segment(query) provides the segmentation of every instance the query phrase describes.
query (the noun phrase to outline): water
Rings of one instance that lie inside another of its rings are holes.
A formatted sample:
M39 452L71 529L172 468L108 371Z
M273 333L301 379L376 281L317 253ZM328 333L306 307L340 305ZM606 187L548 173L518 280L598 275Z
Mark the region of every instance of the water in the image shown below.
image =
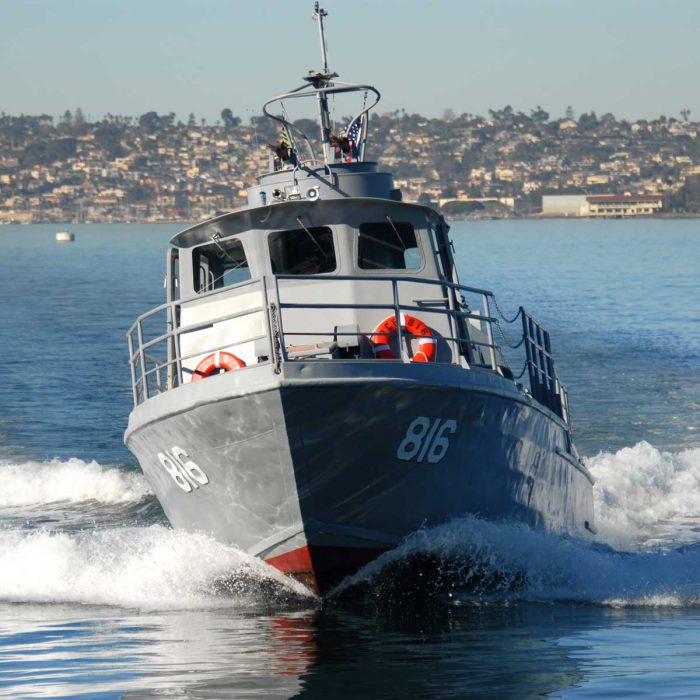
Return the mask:
M467 517L415 535L360 573L323 609L301 589L256 560L203 536L172 532L121 438L131 402L124 335L137 314L161 302L165 243L177 226L75 226L76 243L55 244L53 226L0 226L0 697L123 697L225 698L354 697L388 698L693 697L700 693L700 223L693 220L638 222L537 221L456 224L452 230L464 283L493 288L505 313L514 313L521 302L551 329L560 373L570 389L577 444L594 476L600 541L594 545ZM422 555L438 558L441 568L411 579L407 563Z

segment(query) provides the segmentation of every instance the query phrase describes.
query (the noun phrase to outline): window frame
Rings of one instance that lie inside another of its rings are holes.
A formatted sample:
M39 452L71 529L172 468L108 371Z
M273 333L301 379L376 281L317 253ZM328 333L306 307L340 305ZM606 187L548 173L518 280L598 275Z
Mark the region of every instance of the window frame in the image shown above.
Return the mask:
M336 276L340 274L342 267L342 254L335 225L325 224L320 225L312 225L306 226L309 230L318 229L329 229L331 233L331 238L335 263L335 267L332 271L316 273L306 273L298 274L287 272L276 272L273 270L272 259L270 248L270 238L274 235L287 232L298 231L303 231L303 227L299 226L293 229L287 228L282 228L268 231L265 240L263 248L266 259L266 265L272 276L307 277L317 277Z
M400 221L396 221L392 218L393 223L398 226L398 224L407 224L412 226L416 240L417 248L421 256L421 266L414 268L383 268L369 269L360 267L359 251L360 241L360 226L364 224L370 224L385 223L390 226L389 221L377 221L365 220L353 226L353 254L352 267L355 274L365 275L369 276L376 275L381 275L392 276L403 275L409 277L415 275L419 275L425 271L427 262L424 245L422 239L421 232L425 230L423 224L417 224L413 221L404 219Z
M237 243L241 246L249 274L248 278L232 284L224 284L224 277L226 270L221 273L221 286L215 286L211 289L202 289L200 285L200 258L203 254L203 249L209 249L216 248L216 244L212 242L197 246L192 249L192 287L195 294L200 295L222 290L229 288L234 288L241 284L245 284L254 278L253 271L250 264L251 258L248 254L249 250L244 240L237 236L232 236L220 239L218 243L223 247L233 242ZM210 261L210 256L205 253L204 254ZM228 269L237 269L232 267Z

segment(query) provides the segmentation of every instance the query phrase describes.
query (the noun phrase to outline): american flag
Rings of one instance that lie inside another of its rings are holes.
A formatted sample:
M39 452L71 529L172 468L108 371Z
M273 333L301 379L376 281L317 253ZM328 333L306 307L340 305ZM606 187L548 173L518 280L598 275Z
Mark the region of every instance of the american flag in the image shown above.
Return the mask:
M346 130L347 136L352 143L352 157L358 157L360 140L362 128L362 117L358 117L351 121Z

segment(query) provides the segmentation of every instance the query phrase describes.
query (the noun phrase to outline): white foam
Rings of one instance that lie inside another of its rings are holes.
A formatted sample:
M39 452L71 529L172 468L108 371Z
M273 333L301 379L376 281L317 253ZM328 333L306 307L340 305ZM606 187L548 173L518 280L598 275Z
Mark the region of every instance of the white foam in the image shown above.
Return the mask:
M644 544L677 544L700 539L700 535L696 530L700 524L700 448L688 449L675 453L659 451L647 442L641 442L632 447L623 449L615 453L601 453L585 462L597 481L594 489L596 521L602 539L619 548L631 549Z
M361 582L376 582L388 564L406 561L417 555L428 555L441 561L442 576L449 575L458 594L504 599L547 600L575 600L616 606L629 605L661 606L700 605L700 548L663 552L624 553L572 538L551 535L516 524L487 522L474 517L465 517L413 535L396 549L383 555L340 585L339 592ZM400 584L409 588L413 583L409 579ZM460 582L469 582L469 588L460 588Z
M73 534L42 531L0 530L0 600L22 602L67 602L114 605L153 609L216 607L225 605L259 602L267 584L274 583L277 588L298 596L311 596L305 588L253 557L202 535L190 534L155 525L147 528L125 528L85 531Z
M548 600L578 600L614 606L642 605L656 607L700 605L700 448L691 448L676 453L660 451L644 441L614 453L601 453L585 462L597 480L594 489L596 517L599 534L595 543L544 533L519 524L487 522L474 517L459 518L435 528L418 532L343 583L339 592L357 583L378 580L388 565L400 564L416 556L427 555L439 561L443 574L451 576L459 592L461 581L469 586L469 594Z
M152 493L143 475L114 468L106 468L93 461L88 463L75 458L65 461L55 460L48 462L0 463L0 507L11 507L62 502L80 502L92 500L105 503L123 503L137 501Z

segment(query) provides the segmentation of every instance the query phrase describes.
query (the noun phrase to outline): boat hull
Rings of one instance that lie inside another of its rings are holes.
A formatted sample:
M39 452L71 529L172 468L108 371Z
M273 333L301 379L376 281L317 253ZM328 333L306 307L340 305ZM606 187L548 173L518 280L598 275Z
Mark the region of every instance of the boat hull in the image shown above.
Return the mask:
M591 478L571 454L568 434L562 422L521 393L507 391L508 383L472 377L470 383L452 383L424 371L418 379L399 376L340 378L303 376L242 394L224 374L207 380L217 395L203 400L188 395L187 386L166 393L170 405L159 417L141 422L132 416L126 442L139 461L173 527L206 533L262 558L321 594L415 530L470 513L491 520L516 520L549 530L585 533L593 524ZM193 461L208 483L190 479L190 490L184 490L170 472L173 453L182 462Z

